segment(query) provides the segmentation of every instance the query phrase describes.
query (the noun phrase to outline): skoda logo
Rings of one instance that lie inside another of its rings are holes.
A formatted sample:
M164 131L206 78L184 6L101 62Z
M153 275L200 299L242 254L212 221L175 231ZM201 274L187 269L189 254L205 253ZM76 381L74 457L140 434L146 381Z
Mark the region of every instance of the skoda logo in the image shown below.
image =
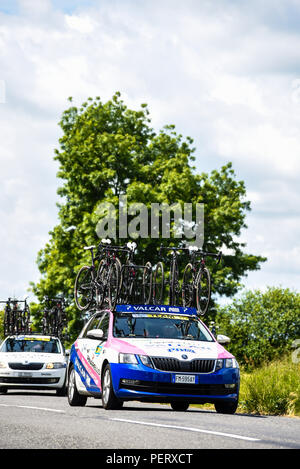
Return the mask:
M183 354L182 357L182 359L186 359L189 357L185 354Z

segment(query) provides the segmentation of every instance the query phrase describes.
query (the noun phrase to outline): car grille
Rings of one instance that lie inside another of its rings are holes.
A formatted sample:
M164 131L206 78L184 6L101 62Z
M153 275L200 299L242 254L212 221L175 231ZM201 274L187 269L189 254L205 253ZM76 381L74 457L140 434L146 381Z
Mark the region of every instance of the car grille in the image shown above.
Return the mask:
M34 363L26 363L28 364L22 363L8 363L9 367L10 368L14 370L39 370L43 368L44 364L45 363L36 363L32 362Z
M34 385L53 384L58 383L60 378L43 378L23 377L1 377L1 383L14 384L25 384L30 385L30 384Z
M235 389L230 389L226 388L224 384L180 384L159 382L145 381L140 381L136 384L126 384L120 383L120 387L141 392L151 393L172 394L191 395L200 397L203 396L223 396L238 392Z
M213 371L215 366L215 359L196 359L189 361L185 361L173 358L155 357L150 357L153 363L155 368L162 371L181 372L209 373Z

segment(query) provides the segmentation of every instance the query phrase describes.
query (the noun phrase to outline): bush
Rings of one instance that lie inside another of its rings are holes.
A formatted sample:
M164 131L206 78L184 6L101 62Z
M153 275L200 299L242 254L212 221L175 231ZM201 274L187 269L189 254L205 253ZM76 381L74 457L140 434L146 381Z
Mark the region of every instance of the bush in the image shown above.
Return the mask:
M235 299L230 305L219 307L216 316L216 324L218 333L223 333L227 335L232 339L227 349L235 355L239 362L248 367L256 366L266 361L269 361L281 357L287 353L291 346L294 340L300 338L300 294L286 289L269 287L266 292L256 291L247 291L242 294L240 298Z
M281 415L300 415L300 364L293 363L289 355L282 360L273 362L247 373L242 373L240 396L240 406L241 410L251 413Z

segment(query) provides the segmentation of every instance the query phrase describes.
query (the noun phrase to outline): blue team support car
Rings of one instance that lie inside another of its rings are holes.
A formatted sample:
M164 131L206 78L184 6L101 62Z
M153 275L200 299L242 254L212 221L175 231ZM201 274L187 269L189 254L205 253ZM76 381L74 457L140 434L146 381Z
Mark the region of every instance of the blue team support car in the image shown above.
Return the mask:
M133 400L170 403L174 410L186 410L190 403L213 403L217 412L235 413L238 403L240 376L239 369L236 359L226 351L196 314L196 309L173 306L135 305L117 305L114 311L106 310L94 312L72 346L68 368L68 401L71 406L84 406L88 397L101 397L104 409L120 408L124 401Z

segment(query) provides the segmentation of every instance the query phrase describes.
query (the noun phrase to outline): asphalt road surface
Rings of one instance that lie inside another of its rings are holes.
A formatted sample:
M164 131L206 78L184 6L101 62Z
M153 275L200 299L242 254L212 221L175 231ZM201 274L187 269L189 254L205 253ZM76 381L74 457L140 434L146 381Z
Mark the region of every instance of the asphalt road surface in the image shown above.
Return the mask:
M174 412L169 405L149 404L135 402L125 403L122 410L107 411L102 408L101 400L89 398L85 407L70 407L66 397L58 397L54 392L38 391L19 391L11 390L5 395L0 395L0 449L120 449L153 449L153 458L159 458L159 450L172 450L173 462L186 463L194 450L209 449L300 449L300 418L247 415L243 414L225 415L199 408L190 407L186 412ZM130 464L136 467L140 461L132 459ZM111 451L111 458L116 458L118 453ZM132 457L138 457L136 452L132 451ZM180 461L174 459L181 457Z

